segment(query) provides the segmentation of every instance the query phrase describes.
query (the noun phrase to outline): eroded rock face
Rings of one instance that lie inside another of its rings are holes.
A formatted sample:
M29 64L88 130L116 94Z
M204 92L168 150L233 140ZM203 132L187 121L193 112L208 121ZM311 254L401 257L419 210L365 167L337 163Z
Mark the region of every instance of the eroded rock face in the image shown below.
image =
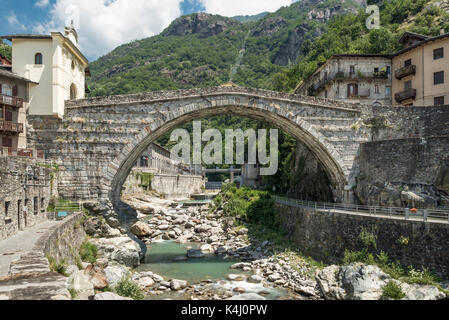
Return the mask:
M400 286L402 290L406 295L405 300L439 300L445 298L445 294L438 289L437 287L428 285L424 286L415 284L400 283L399 281L396 281Z
M143 253L141 247L137 242L132 239L128 237L117 237L108 239L104 238L91 240L97 245L100 255L110 261L114 261L127 267L137 267L142 259L144 254Z
M103 218L99 217L88 217L84 222L84 228L86 232L89 236L96 237L112 238L121 236L121 234L120 230L110 227L108 223Z
M204 38L216 35L234 27L241 25L241 23L235 20L221 16L204 13L197 13L176 19L162 34L165 36L183 36L191 34L197 34L199 37Z
M391 279L390 275L385 274L381 269L376 266L365 265L358 263L340 267L335 265L325 268L317 273L317 282L326 299L331 300L378 300L382 297L383 288Z
M110 265L104 269L107 281L108 281L109 285L109 287L113 288L118 282L128 274L129 270L128 268L120 265Z
M68 285L69 289L73 289L76 291L78 300L88 300L91 296L95 295L94 287L90 280L90 279L89 275L85 273L86 272L79 270L81 271L74 272L67 280Z
M106 275L105 271L104 271L103 267L97 264L93 264L95 265L90 265L86 268L85 273L87 273L89 277L90 282L94 285L94 289L102 290L108 287L109 285Z

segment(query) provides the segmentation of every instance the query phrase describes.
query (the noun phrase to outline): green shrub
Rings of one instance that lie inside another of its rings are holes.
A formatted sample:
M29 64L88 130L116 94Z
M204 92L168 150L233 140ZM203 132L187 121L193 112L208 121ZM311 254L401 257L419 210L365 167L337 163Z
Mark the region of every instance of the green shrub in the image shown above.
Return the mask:
M376 262L374 256L365 249L364 249L360 251L351 251L346 249L345 251L343 260L344 264L349 264L353 263L358 262L370 265L376 265Z
M424 268L421 271L417 270L410 266L405 280L406 282L411 284L428 285L435 285L438 281L439 283L439 279L432 274L428 269Z
M80 247L80 256L82 261L87 262L92 264L96 262L98 253L98 249L96 245L91 243L87 241L84 241Z
M47 257L47 258L49 262L51 271L56 272L62 275L67 277L68 275L66 271L67 269L67 264L65 260L64 259L59 261L54 258L50 256Z
M128 275L120 280L117 284L114 289L115 293L123 297L127 297L131 298L135 300L143 300L145 297L143 290L139 288L139 287L136 283L132 281L130 275Z
M372 231L371 233L364 228L363 227L359 235L359 239L362 244L363 244L364 248L368 249L373 248L373 249L377 249L377 238Z
M400 300L406 297L405 293L403 292L401 287L399 285L392 281L391 280L388 284L383 287L383 292L382 297L388 299Z

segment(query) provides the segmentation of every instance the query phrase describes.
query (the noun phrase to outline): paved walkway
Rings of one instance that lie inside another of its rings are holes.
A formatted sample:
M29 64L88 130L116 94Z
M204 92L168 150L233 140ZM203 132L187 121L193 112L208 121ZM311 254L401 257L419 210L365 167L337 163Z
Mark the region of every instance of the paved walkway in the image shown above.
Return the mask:
M31 250L35 245L38 239L47 231L53 226L59 223L59 221L47 221L19 232L15 235L4 240L0 240L0 277L7 276L9 272L11 262L16 259L20 258L21 254L25 253Z

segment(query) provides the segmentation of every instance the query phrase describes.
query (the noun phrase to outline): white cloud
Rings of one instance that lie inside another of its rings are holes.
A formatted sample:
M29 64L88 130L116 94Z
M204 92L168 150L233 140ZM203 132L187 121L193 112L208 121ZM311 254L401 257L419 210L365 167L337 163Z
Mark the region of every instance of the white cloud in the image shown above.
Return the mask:
M290 0L201 0L205 7L207 13L218 14L230 17L240 15L252 15L260 13L266 11L271 12L275 11L281 7L290 5L294 1Z
M50 14L51 20L35 25L32 31L40 33L47 33L51 31L60 31L73 20L74 24L78 31L81 50L90 58L95 58L110 51L117 46L135 40L151 36L159 33L181 14L179 6L180 0L57 0L51 9Z
M43 8L49 5L49 0L39 0L35 2L35 6L38 7Z
M23 30L27 29L26 28L22 23L20 23L18 19L16 14L12 11L8 14L7 19L7 20L10 26L16 28Z

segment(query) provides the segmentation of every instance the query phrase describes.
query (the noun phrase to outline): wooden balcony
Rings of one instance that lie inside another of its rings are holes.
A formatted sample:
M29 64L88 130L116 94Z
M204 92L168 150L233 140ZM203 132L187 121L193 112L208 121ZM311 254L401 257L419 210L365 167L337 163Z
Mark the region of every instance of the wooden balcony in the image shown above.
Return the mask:
M23 124L19 123L15 123L7 121L0 121L0 132L11 133L15 134L19 134L23 132Z
M416 65L410 65L396 70L395 73L395 77L399 80L407 76L416 74Z
M395 94L395 98L396 102L400 103L405 100L411 99L415 99L417 91L415 90L417 89L406 89L406 90L399 92Z
M20 108L24 107L23 106L23 99L22 99L18 97L9 96L1 94L0 95L0 105L4 105Z

